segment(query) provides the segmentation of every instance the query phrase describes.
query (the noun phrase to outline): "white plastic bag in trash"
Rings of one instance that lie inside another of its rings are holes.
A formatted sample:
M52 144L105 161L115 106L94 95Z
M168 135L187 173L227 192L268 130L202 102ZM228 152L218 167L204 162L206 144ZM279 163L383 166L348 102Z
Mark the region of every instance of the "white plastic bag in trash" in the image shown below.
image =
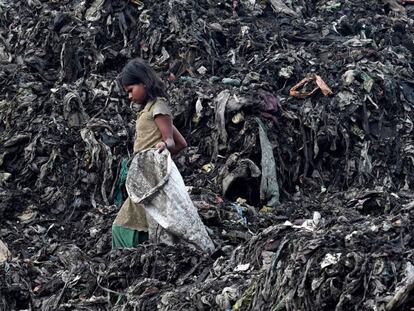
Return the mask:
M187 191L182 177L168 152L159 153L156 149L148 149L135 155L130 165L126 182L126 186L129 196L133 202L143 205L145 209L149 226L149 233L150 237L156 234L154 231L159 226L166 231L176 237L181 239L202 250L211 253L214 249L213 243L209 236ZM167 243L170 241L162 241Z

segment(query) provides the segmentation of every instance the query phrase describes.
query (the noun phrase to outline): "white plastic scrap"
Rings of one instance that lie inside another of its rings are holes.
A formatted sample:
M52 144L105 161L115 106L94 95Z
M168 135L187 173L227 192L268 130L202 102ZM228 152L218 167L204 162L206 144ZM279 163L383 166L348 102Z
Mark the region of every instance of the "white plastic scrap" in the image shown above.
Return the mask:
M287 79L291 77L293 75L293 71L294 67L292 66L289 66L281 68L278 74L279 76Z
M202 66L198 68L197 71L199 74L203 75L207 73L207 68L203 66Z
M234 271L237 272L243 271L247 271L249 269L250 265L250 263L246 263L248 264L240 264L236 267Z
M304 221L301 225L294 225L289 221L285 221L283 225L295 228L303 228L310 231L314 231L323 221L323 220L320 213L316 211L315 211L312 219L308 219Z
M329 266L334 265L338 263L340 258L342 255L342 253L331 254L329 253L327 254L326 254L322 262L321 263L321 267L322 269Z

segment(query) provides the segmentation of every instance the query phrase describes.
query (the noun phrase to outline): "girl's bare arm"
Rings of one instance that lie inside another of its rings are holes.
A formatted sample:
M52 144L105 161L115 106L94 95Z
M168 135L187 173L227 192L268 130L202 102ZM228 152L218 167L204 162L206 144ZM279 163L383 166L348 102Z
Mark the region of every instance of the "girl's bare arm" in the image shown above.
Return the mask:
M166 148L173 154L177 154L182 150L187 147L187 143L185 139L175 126L172 123L171 117L166 115L159 115L155 117L155 122L160 130L162 136L163 142L157 144L156 148L160 151Z
M174 146L173 150L170 150L172 154L176 154L187 147L187 143L185 139L175 126L173 124L173 137L175 144L175 148Z

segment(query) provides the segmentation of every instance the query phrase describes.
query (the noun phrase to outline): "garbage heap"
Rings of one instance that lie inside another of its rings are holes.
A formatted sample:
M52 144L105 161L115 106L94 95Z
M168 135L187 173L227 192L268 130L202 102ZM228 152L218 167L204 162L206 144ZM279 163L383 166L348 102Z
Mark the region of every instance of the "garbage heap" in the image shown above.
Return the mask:
M0 310L368 310L410 310L413 306L414 269L413 264L414 164L413 124L414 86L412 65L413 41L413 9L407 1L302 0L236 1L193 0L147 1L33 1L0 1ZM120 204L125 198L124 182L131 153L136 112L116 80L127 60L138 56L146 59L167 83L175 123L187 139L190 147L175 159L198 211L217 247L210 258L184 246L144 245L135 250L110 250L110 227Z

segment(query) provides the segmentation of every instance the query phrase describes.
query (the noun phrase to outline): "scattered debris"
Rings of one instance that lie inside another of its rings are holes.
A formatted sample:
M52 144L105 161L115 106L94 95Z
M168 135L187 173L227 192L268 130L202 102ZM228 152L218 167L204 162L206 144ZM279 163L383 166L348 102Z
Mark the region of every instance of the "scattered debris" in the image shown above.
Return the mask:
M414 88L412 67L414 10L410 3L393 0L373 1L248 0L232 1L93 1L0 1L0 240L0 310L404 310L413 309L414 188ZM133 142L136 111L117 83L117 76L128 59L139 55L148 60L167 82L174 122L190 143L185 153L174 158L200 216L217 248L210 257L185 245L145 244L134 250L111 250L111 226L120 205L126 196L125 179Z
M301 98L305 98L311 96L312 96L319 88L324 95L325 96L327 96L332 94L331 90L322 79L321 77L317 75L312 75L314 76L307 77L301 80L301 81L291 88L290 92L290 96ZM302 93L298 91L299 88L307 84L310 81L315 81L317 85L312 91L306 92L302 92Z

